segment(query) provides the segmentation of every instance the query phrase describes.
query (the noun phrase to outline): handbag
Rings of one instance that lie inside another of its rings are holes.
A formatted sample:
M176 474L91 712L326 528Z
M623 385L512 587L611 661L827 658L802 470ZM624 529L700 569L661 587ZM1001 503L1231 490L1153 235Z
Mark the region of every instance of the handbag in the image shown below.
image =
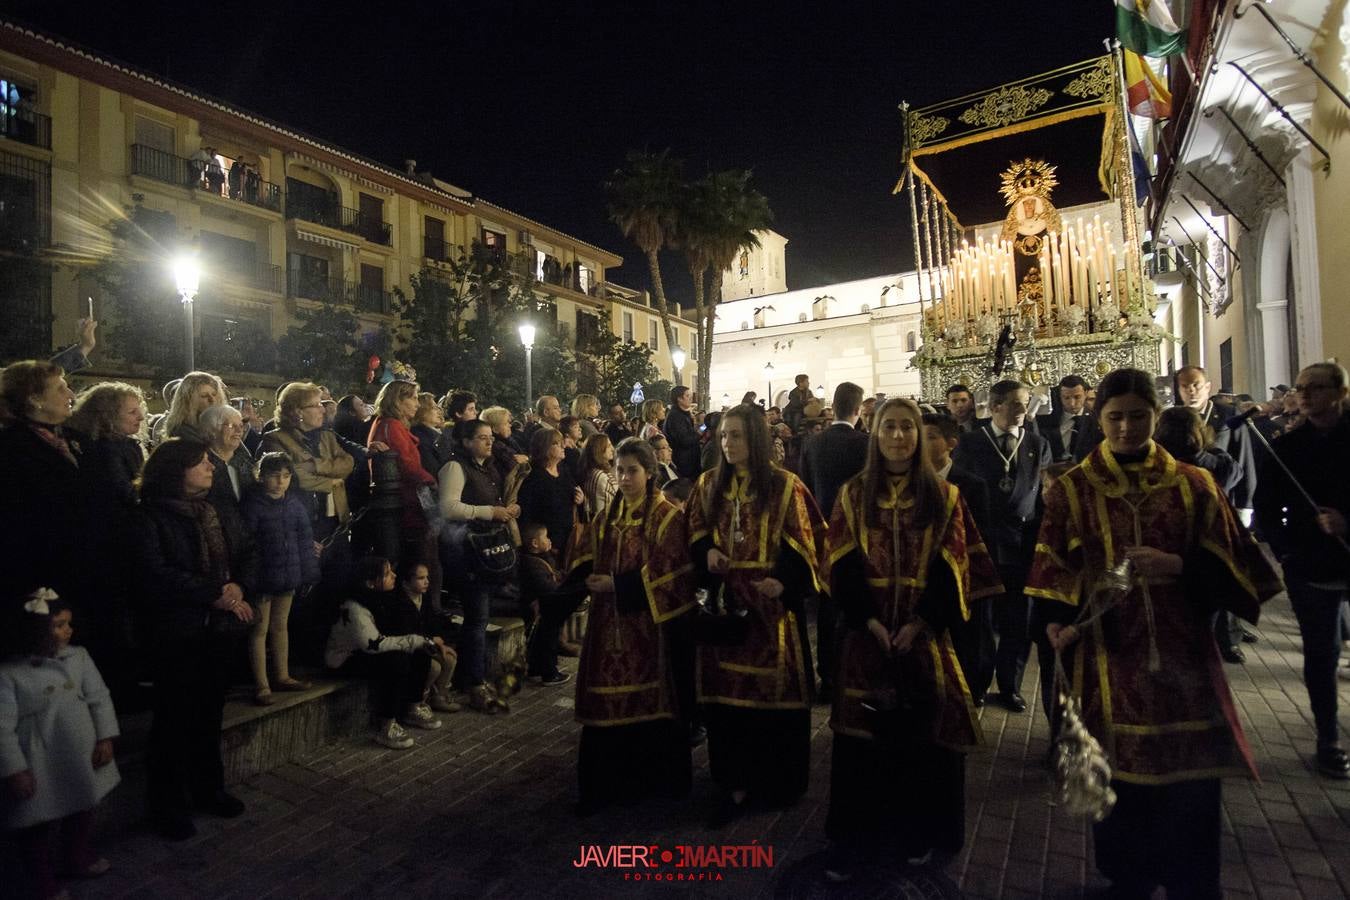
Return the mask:
M509 579L515 572L517 561L516 550L509 530L505 523L471 521L464 534L465 554L471 571L482 579L488 581L501 581Z
M924 742L930 739L938 710L935 696L923 687L918 665L908 655L888 661L882 685L867 692L862 699L861 705L868 728L878 740L893 742Z

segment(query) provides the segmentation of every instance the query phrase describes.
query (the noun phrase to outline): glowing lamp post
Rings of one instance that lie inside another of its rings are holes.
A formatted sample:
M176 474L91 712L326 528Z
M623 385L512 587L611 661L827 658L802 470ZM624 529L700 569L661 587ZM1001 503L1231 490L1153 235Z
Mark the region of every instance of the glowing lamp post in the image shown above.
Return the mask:
M519 326L518 331L525 353L526 401L526 409L532 408L533 404L532 389L532 351L536 330L532 324L526 323Z
M671 349L671 358L674 370L675 384L678 386L682 384L681 374L686 361L686 352L677 344Z
M184 334L186 365L186 372L195 371L193 304L199 289L200 275L200 265L195 256L185 255L175 259L172 267L178 294L184 310Z
M814 394L817 399L822 400L825 398L825 387L818 384L815 389Z
M768 387L768 393L766 397L765 408L773 405L772 380L774 372L774 368L771 361L765 363L763 370L763 374L766 380Z

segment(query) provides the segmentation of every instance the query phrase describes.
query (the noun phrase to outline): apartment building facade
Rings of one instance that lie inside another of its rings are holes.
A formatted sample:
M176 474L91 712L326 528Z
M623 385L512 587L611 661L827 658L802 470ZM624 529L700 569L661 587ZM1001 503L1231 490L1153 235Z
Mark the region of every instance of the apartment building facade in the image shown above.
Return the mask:
M24 328L28 347L71 344L92 295L97 319L101 300L96 287L70 273L112 251L107 225L135 205L173 219L172 238L161 243L166 259L191 246L203 263L196 309L196 342L200 350L243 328L277 338L296 322L296 311L333 302L350 309L368 331L392 321L395 288L411 295L410 277L420 272L449 271L452 258L475 243L511 259L513 270L533 274L538 294L555 299L558 332L572 344L605 321L619 337L654 347L653 361L664 378L672 376L671 352L647 295L608 283L606 271L621 264L621 257L422 172L409 160L402 169L371 161L341 147L11 24L0 21L0 234L12 254L0 273L0 317L8 328ZM676 334L690 334L693 324L681 320ZM34 257L49 263L36 278Z

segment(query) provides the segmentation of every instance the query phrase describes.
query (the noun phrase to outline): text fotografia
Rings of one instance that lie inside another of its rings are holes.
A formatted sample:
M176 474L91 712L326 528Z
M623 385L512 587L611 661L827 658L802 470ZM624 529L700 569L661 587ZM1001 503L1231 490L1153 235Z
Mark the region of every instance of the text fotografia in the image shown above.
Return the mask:
M677 845L667 848L651 845L580 845L577 857L572 863L574 868L623 870L625 880L698 881L720 881L725 877L722 870L738 868L768 868L774 866L774 848L753 842L741 845Z

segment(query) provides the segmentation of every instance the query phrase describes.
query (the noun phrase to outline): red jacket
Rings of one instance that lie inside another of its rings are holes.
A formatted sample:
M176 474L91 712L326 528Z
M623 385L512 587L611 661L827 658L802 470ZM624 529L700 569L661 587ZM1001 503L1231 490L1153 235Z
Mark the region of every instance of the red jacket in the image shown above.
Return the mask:
M401 479L402 525L403 529L426 529L426 520L417 498L417 489L424 485L435 489L436 479L422 468L419 450L419 441L400 420L378 416L372 421L367 444L382 442L398 454Z

